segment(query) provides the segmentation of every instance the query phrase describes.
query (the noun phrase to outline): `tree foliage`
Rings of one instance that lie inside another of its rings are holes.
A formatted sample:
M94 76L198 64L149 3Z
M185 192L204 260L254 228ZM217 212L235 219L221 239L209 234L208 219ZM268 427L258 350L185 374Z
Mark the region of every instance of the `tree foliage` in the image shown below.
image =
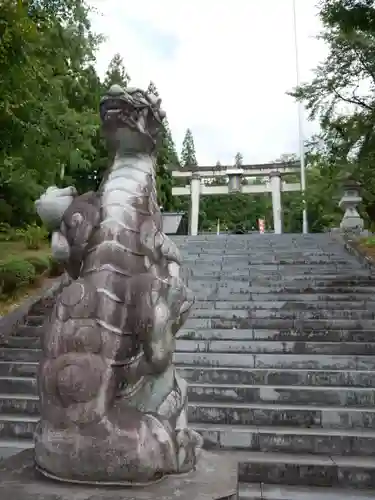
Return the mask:
M184 139L182 144L181 159L181 165L184 167L195 166L199 163L197 163L195 147L192 131L188 128L186 131Z
M364 201L363 206L365 215L370 222L375 221L375 179L372 173L375 157L375 9L374 2L369 0L321 0L320 5L320 16L324 29L321 36L328 48L328 55L325 61L317 67L312 81L301 86L291 93L305 104L311 119L319 119L321 132L309 146L315 162L313 168L321 173L313 178L316 182L314 190L323 184L318 178L334 180L335 185L349 172L362 185ZM329 205L328 195L324 202Z

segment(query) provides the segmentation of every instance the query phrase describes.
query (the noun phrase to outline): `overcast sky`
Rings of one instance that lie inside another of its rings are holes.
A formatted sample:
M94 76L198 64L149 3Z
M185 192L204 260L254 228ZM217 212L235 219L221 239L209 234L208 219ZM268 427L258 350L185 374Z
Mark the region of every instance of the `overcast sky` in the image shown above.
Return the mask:
M97 57L97 69L102 76L115 52L121 53L133 84L145 88L152 79L160 92L179 153L186 128L191 128L194 136L199 165L215 164L218 159L223 164L232 164L237 150L243 154L245 163L270 162L285 154L298 152L298 122L297 107L292 98L286 94L296 83L292 0L139 0L135 1L113 0L91 0L90 3L102 13L92 16L93 29L107 37ZM315 6L317 0L296 0L297 10L301 81L309 80L312 69L325 57L325 46L315 38L321 29ZM305 135L311 134L312 124L305 123Z

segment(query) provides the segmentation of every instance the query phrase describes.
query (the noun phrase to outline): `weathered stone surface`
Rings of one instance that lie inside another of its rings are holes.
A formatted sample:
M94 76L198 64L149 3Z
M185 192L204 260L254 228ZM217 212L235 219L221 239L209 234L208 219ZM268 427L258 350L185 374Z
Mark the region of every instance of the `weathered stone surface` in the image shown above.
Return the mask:
M0 462L0 497L15 500L120 500L174 500L178 498L182 500L237 500L238 480L237 462L232 459L209 453L203 453L196 470L182 475L169 476L157 484L135 488L100 486L94 483L90 486L67 484L50 480L38 474L34 467L33 450L27 450Z

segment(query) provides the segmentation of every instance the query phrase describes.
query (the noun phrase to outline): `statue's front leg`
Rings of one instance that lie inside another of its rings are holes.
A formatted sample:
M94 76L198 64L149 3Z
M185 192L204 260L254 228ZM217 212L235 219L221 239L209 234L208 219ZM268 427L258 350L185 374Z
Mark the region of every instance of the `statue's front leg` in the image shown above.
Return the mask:
M52 231L51 248L52 254L55 259L60 262L65 262L69 259L70 253L69 244L65 236L60 229L64 214L69 207L73 202L77 194L76 189L72 186L61 189L55 186L50 186L35 203L37 213L40 217L47 228Z

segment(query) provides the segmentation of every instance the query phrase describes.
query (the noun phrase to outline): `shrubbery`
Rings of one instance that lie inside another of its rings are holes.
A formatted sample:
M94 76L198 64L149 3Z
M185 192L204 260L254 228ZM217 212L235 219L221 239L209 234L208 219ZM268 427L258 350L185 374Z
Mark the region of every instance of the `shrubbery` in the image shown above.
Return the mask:
M0 263L0 299L10 297L16 293L21 288L36 283L43 277L58 277L62 272L61 265L54 260L50 255L41 255L40 256L24 257L10 257Z
M18 229L16 232L18 239L24 241L25 245L27 249L37 250L41 248L41 247L46 241L48 237L48 232L46 228L42 226L38 226L35 223L31 225L27 225L25 229Z

